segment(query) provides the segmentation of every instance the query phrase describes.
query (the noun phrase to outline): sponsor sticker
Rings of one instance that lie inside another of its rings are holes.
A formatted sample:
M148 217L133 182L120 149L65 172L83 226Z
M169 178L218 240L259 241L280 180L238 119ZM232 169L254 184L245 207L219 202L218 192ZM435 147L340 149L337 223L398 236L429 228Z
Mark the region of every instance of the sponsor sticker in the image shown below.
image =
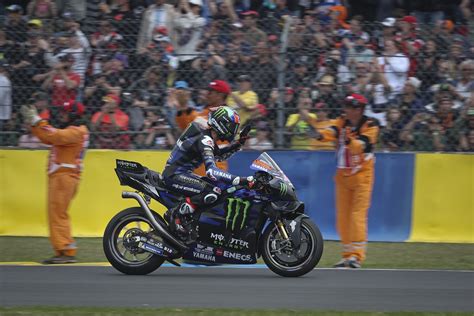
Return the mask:
M233 259L246 262L247 261L251 261L251 255L247 255L239 253L236 253L228 251L224 250L226 251L223 251L223 257L231 259Z
M205 135L201 141L205 146L208 146L214 148L214 142L210 136L206 135Z
M240 239L232 238L231 239L229 243L229 245L231 248L240 249L244 249L242 248L248 249L249 247L249 243L246 241Z
M199 259L208 261L215 262L215 256L213 255L203 253L195 251L193 251L193 257Z
M245 200L238 198L228 198L227 208L226 223L226 228L230 228L233 231L240 229L240 230L244 228L247 218L249 209L251 204L250 201Z

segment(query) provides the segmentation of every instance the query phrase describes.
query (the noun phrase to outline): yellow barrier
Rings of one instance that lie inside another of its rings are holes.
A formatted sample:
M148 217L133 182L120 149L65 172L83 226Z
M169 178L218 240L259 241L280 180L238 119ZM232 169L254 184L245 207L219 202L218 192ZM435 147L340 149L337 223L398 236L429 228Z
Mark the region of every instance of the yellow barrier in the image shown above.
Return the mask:
M411 235L409 241L430 242L474 242L474 206L473 202L474 188L474 155L438 154L417 154L416 157Z
M0 150L0 235L25 236L47 236L46 203L47 177L46 173L47 157L48 151L40 150ZM119 211L125 208L139 205L133 200L125 200L121 198L121 192L127 188L120 186L114 170L116 158L136 161L153 170L161 172L169 155L169 152L145 151L136 152L97 150L89 150L86 155L84 171L78 193L72 203L70 211L74 236L102 236L103 232L108 221ZM165 208L155 201L151 203L152 208L162 213Z

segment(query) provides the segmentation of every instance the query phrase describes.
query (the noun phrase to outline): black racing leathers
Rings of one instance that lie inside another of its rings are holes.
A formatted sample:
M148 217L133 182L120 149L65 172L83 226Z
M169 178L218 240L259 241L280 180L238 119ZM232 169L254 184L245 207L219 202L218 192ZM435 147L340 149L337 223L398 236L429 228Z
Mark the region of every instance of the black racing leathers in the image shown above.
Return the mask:
M216 167L216 159L221 160L225 160L240 149L240 144L235 143L223 148L218 147L211 136L211 130L202 127L196 123L191 123L179 138L166 164L163 174L164 184L169 190L191 198L192 203L199 205L213 203L217 198L220 193L220 189L212 184L212 182L219 181L236 185L240 183L240 177L231 174ZM203 163L205 164L206 174L210 181L195 174L192 172Z

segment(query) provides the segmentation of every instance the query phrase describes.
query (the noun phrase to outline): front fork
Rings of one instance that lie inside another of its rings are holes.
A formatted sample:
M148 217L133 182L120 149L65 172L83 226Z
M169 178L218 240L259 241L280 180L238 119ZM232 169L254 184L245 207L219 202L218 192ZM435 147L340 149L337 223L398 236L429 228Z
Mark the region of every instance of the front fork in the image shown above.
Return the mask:
M287 241L289 240L289 236L285 226L281 219L278 219L276 222L277 228L279 232L280 236L283 239L281 240Z

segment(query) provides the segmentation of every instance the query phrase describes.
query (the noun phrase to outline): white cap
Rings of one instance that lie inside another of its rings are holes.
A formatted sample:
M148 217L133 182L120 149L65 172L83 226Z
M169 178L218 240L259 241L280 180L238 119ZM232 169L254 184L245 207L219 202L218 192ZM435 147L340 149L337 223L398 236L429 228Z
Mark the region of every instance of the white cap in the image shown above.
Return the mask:
M410 84L416 89L418 89L420 87L421 83L421 81L415 77L410 77L406 80L406 84Z
M393 27L395 25L396 21L396 19L392 17L387 17L389 18L384 19L382 23L381 24L387 27Z
M203 4L202 0L189 0L189 4L197 5L198 6L202 7L203 5Z

